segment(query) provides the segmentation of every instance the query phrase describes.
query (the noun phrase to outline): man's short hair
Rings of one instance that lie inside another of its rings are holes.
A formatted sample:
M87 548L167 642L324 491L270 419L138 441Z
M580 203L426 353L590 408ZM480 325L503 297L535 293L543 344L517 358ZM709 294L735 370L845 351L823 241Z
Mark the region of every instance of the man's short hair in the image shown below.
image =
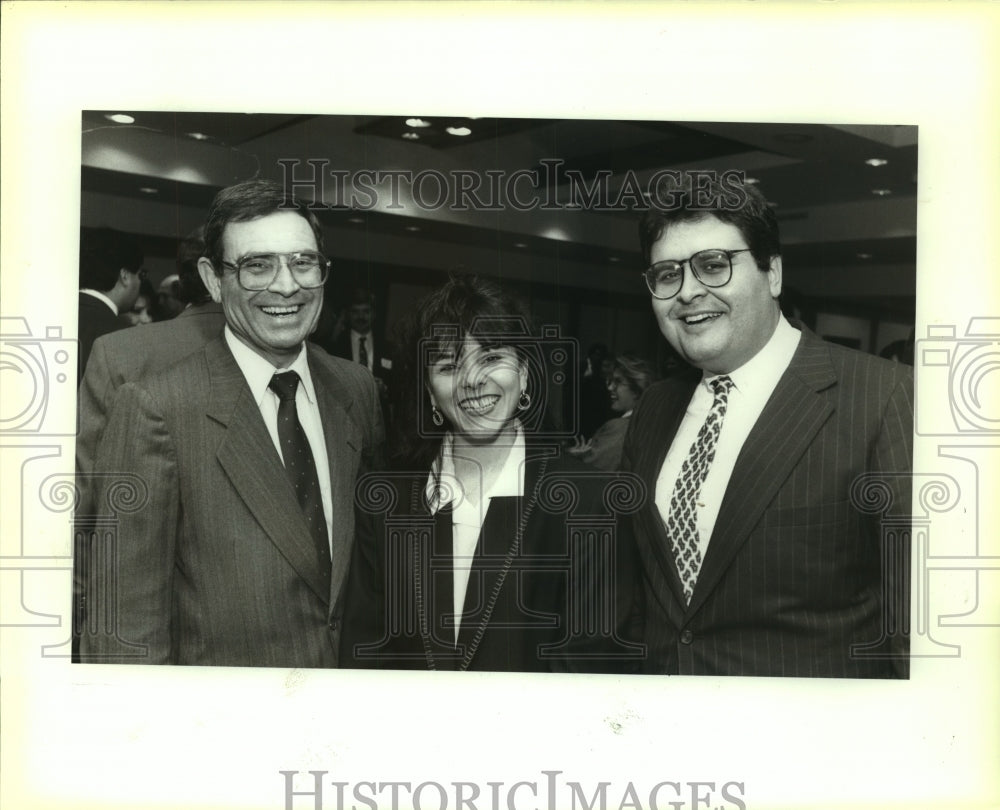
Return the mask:
M651 249L671 225L681 222L694 222L713 217L724 223L733 225L739 230L752 254L759 270L768 271L771 258L780 254L780 243L778 222L773 210L761 192L752 184L742 184L743 202L734 206L726 204L733 201L735 196L731 187L723 186L716 179L706 184L700 181L698 198L718 201L716 205L710 209L694 207L695 196L688 192L674 195L676 203L666 207L651 206L641 219L639 228L640 244L644 263L648 266L651 262Z
M322 231L317 219L311 210L276 183L268 180L251 180L222 189L213 200L204 228L205 255L212 263L216 274L221 275L223 270L222 259L222 240L225 228L229 223L255 220L280 211L295 211L308 222L314 234L318 249L323 249Z
M105 292L110 291L116 284L119 272L123 268L135 274L141 269L144 261L144 254L137 240L129 234L107 227L92 229L81 229L79 281L80 287Z

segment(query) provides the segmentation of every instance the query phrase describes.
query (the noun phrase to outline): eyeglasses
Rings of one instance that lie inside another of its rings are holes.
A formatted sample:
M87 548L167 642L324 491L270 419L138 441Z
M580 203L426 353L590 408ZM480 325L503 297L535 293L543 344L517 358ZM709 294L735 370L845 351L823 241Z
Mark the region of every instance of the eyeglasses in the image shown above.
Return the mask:
M683 267L687 263L696 279L706 287L717 288L726 285L732 278L732 256L751 250L748 248L735 250L708 249L697 252L688 259L683 261L667 260L656 262L642 273L650 293L657 299L665 300L675 297L680 291L683 284Z
M243 256L234 263L223 260L222 265L236 270L240 286L249 291L259 291L267 289L279 274L283 259L297 284L303 288L315 288L323 286L329 274L331 262L319 252L311 251L290 253L256 253Z

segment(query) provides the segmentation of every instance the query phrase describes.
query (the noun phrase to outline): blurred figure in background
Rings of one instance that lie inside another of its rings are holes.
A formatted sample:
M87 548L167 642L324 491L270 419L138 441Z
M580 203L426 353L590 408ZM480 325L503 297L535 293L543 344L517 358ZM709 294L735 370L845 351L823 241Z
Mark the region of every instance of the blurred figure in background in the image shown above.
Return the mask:
M147 278L141 278L140 291L132 308L121 313L119 317L127 326L133 326L152 323L154 319L153 314L153 305L155 301L155 295L151 284Z
M156 297L155 320L159 321L172 319L182 312L187 302L183 299L179 274L175 273L168 276L161 281L158 287Z
M121 329L129 325L118 317L121 313L131 310L140 292L140 284L145 275L143 252L138 242L128 234L107 227L81 230L79 278L80 287L78 314L79 360L77 379L82 379L95 340L102 335Z
M603 424L588 441L578 437L577 444L567 450L586 463L601 470L612 471L618 469L621 461L622 449L629 418L643 391L658 377L648 362L633 354L623 354L614 359L609 387L611 409L616 415Z

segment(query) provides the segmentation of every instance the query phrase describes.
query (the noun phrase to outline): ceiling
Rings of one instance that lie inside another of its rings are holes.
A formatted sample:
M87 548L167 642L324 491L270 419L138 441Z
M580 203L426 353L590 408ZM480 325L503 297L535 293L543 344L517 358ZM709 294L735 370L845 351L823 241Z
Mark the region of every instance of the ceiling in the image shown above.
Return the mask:
M412 272L469 268L544 284L571 285L595 293L641 295L636 225L655 174L664 170L740 171L753 180L773 204L781 226L786 283L804 295L845 306L880 307L912 315L915 303L917 128L896 126L522 119L197 113L116 110L83 112L81 217L83 226L112 225L142 236L150 252L172 257L176 241L200 223L213 196L223 186L258 175L293 184L299 197L315 200L331 258L363 272ZM117 125L106 114L128 113L135 122ZM588 201L579 192L605 191Z

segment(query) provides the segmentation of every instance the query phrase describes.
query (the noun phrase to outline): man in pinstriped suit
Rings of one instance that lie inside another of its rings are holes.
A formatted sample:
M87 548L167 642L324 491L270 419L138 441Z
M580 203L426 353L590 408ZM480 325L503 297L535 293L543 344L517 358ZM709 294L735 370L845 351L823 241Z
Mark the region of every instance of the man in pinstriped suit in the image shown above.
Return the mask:
M622 467L641 476L649 489L648 503L635 517L635 533L642 562L648 673L836 677L908 678L908 531L883 538L883 517L909 518L912 457L912 373L910 368L825 342L780 314L782 271L777 220L759 191L750 186L707 189L717 204L710 210L690 207L690 193L680 205L648 212L639 226L653 311L665 337L695 372L659 383L646 390L630 422Z
M354 539L354 483L378 460L383 430L375 384L369 371L305 342L319 315L329 264L321 254L321 228L311 212L268 181L251 181L219 191L208 215L199 272L214 301L222 306L227 326L221 335L173 366L120 386L97 452L96 510L117 529L112 545L103 532L90 550L88 626L81 637L81 659L97 663L157 663L239 666L324 667L337 666L344 584ZM136 500L124 503L111 491L122 484L138 486Z

